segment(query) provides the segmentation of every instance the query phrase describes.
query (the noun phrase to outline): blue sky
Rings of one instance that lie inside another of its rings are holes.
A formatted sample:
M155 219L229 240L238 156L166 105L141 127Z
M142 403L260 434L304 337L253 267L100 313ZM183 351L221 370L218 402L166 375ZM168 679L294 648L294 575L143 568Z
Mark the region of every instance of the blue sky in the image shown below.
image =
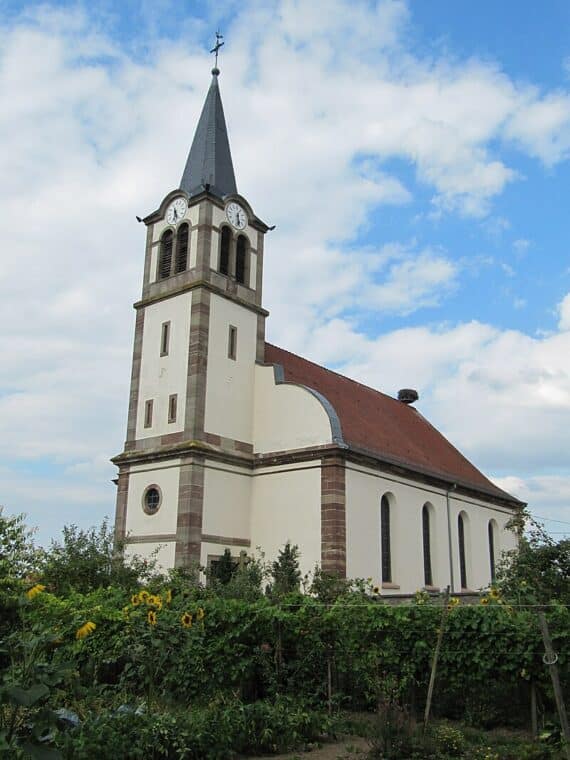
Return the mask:
M267 242L265 294L269 339L393 395L400 386L418 387L421 411L497 483L528 502L553 531L570 529L570 277L568 197L570 186L570 5L553 0L540 9L534 2L413 2L315 1L23 3L0 1L0 136L3 145L0 232L7 243L0 261L0 341L4 358L0 370L0 468L7 511L27 513L42 542L58 535L63 524L93 525L114 512L114 470L108 459L123 448L135 302L140 289L144 240L133 216L149 213L178 182L208 84L214 30L221 27L227 41L221 55L221 84L238 186L262 218L278 227Z

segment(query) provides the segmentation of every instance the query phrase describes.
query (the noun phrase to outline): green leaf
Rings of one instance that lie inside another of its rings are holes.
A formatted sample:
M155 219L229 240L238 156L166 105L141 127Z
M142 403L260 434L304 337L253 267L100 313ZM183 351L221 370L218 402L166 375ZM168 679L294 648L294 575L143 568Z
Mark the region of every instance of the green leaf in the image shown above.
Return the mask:
M23 707L31 707L51 692L45 684L37 684L26 690L16 686L7 688L6 692L11 701Z
M59 751L48 747L45 747L28 742L23 745L24 751L34 760L62 760L62 756Z

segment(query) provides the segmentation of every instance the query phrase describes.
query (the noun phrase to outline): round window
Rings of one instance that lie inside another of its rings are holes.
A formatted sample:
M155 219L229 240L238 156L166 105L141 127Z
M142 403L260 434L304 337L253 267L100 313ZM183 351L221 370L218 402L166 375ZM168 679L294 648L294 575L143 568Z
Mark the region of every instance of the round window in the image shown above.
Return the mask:
M151 485L146 488L143 495L143 508L146 513L151 515L157 512L161 504L162 497L160 489L157 485Z

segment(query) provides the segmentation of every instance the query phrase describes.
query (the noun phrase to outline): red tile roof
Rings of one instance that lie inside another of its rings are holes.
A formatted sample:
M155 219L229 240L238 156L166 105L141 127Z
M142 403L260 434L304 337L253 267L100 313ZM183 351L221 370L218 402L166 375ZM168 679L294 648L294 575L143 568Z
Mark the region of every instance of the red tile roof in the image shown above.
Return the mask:
M285 381L302 385L317 391L329 401L339 417L344 441L351 449L367 452L381 460L441 478L450 483L456 483L492 496L518 504L517 500L493 484L413 407L271 344L265 343L265 362L283 367Z

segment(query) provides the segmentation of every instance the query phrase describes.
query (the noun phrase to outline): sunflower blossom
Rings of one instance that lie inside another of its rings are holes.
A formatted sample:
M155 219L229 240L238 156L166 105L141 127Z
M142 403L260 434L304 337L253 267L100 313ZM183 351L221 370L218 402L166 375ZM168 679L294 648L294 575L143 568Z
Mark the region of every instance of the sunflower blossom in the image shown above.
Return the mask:
M141 602L148 602L149 596L150 596L149 592L145 590L141 590L138 595Z
M167 604L170 604L172 600L172 593L171 589L169 589L166 591L166 595L165 599Z
M192 626L192 619L193 619L191 614L187 612L185 612L181 617L181 623L183 627L187 628L191 628Z
M36 584L26 592L26 594L27 598L31 600L32 599L36 596L44 591L46 587L42 584Z
M88 621L76 631L76 639L80 640L86 637L96 629L96 625L93 621Z
M196 613L196 619L199 621L203 620L205 616L205 612L204 612L203 608L199 607Z
M153 626L156 625L157 621L157 615L155 611L154 610L150 610L147 615L147 619L149 624Z
M149 595L147 602L148 605L153 606L159 610L163 609L162 608L162 600L160 596L158 595Z
M131 598L131 604L134 606L138 606L141 602L141 600L139 594L133 594Z

